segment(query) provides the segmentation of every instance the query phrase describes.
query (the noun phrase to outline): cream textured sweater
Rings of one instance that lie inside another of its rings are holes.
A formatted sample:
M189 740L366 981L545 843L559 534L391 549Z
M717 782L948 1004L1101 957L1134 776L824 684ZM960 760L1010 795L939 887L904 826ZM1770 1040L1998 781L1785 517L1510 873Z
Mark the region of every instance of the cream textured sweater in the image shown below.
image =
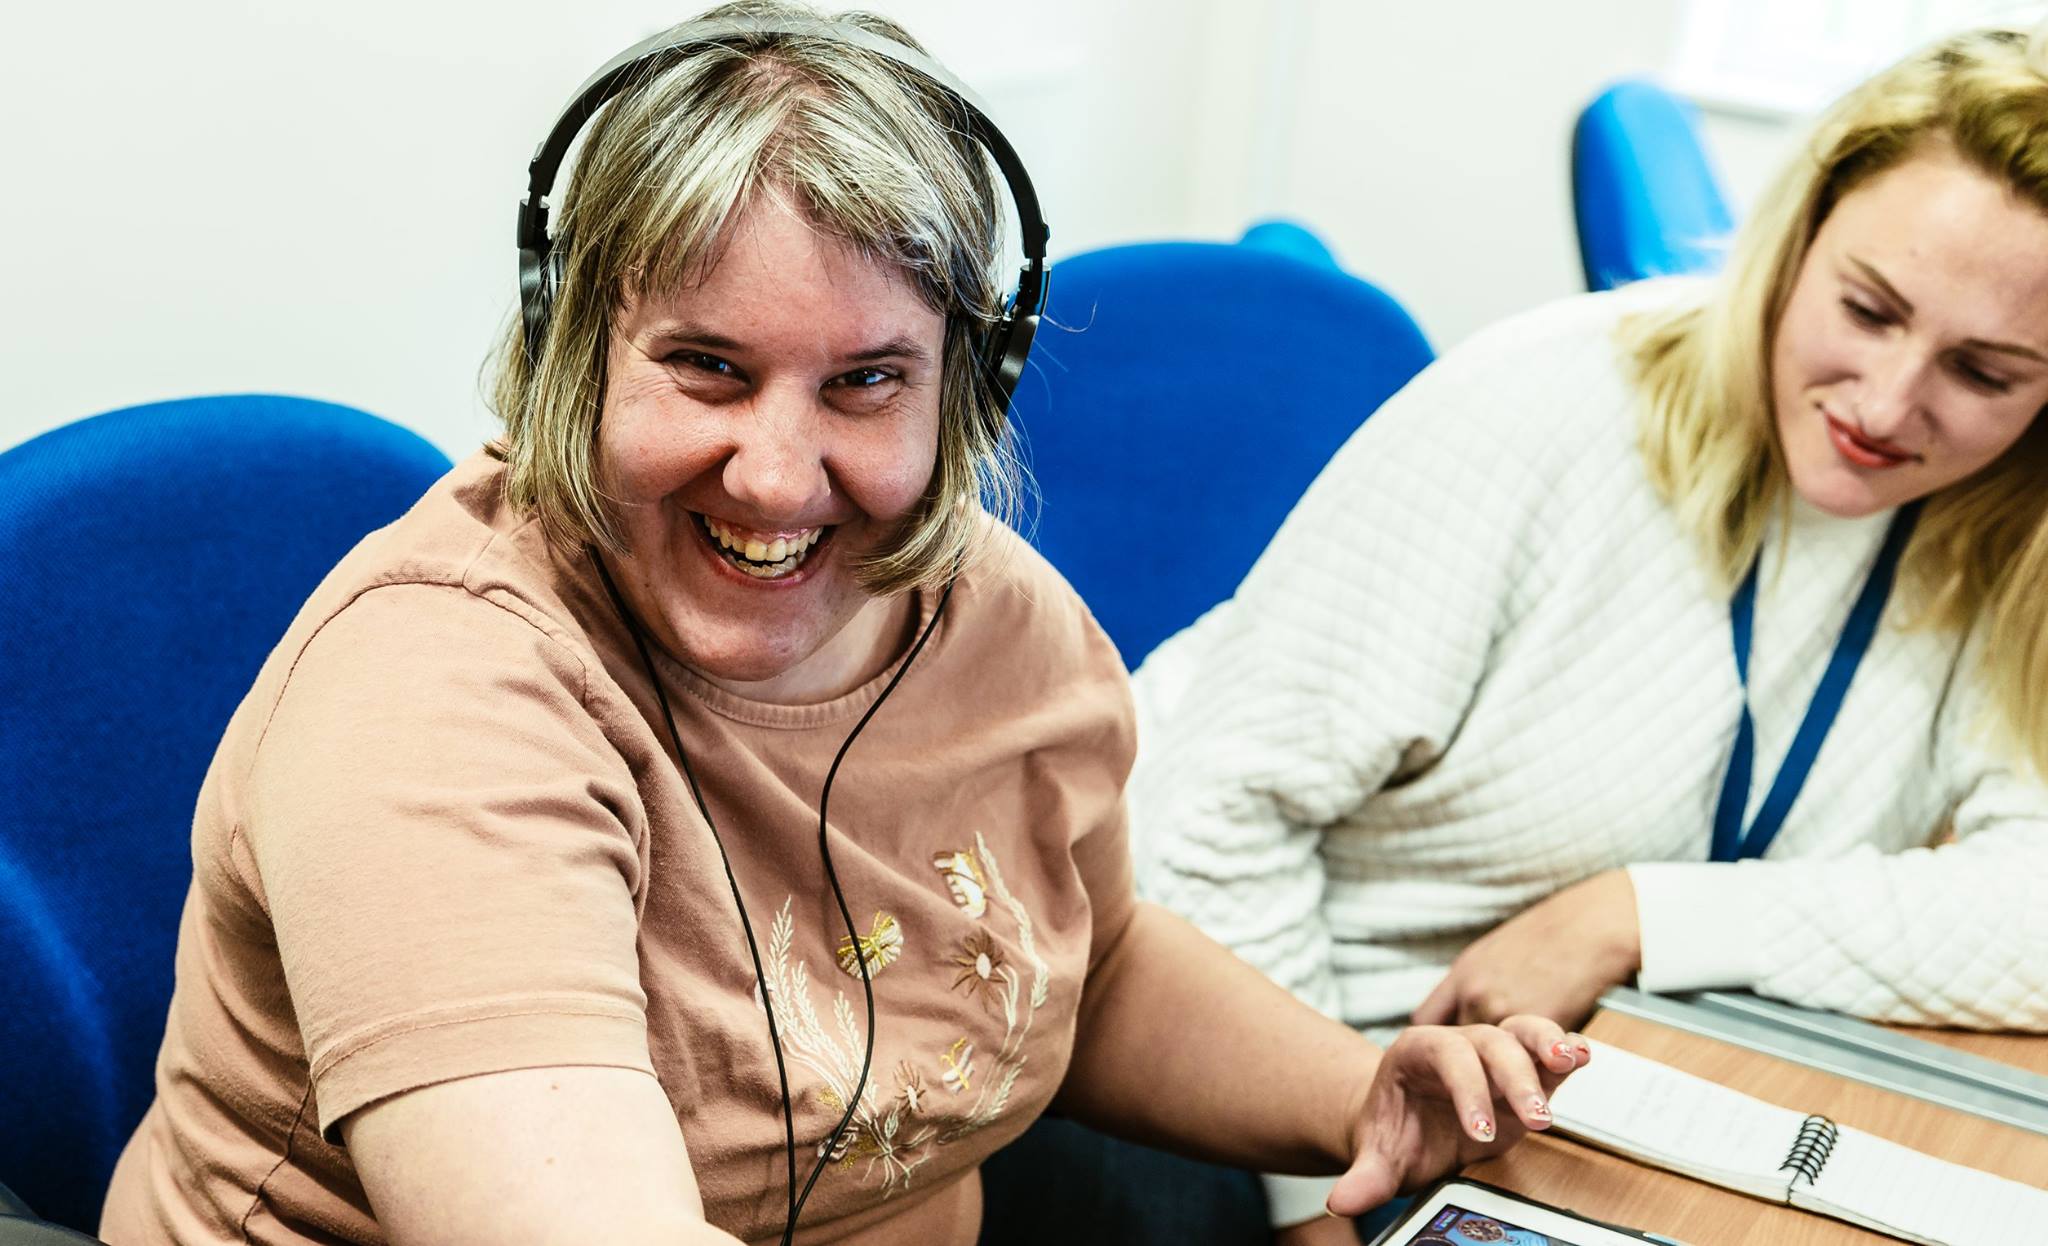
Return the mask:
M1709 827L1741 706L1725 595L1711 589L1695 550L1646 481L1613 327L1626 310L1699 295L1699 286L1675 280L1567 300L1502 323L1444 357L1369 419L1313 485L1235 596L1156 651L1137 674L1141 753L1130 791L1142 890L1192 919L1315 1007L1362 1027L1405 1018L1470 940L1563 885L1627 864L1639 899L1645 989L1736 988L1889 1021L2048 1029L2048 790L1993 749L1971 646L1955 635L1901 629L1896 597L1786 824L1763 862L1708 863ZM1757 734L1751 813L1777 772L1891 517L1843 521L1797 503L1764 552L1750 673ZM1928 847L1952 821L1956 843Z

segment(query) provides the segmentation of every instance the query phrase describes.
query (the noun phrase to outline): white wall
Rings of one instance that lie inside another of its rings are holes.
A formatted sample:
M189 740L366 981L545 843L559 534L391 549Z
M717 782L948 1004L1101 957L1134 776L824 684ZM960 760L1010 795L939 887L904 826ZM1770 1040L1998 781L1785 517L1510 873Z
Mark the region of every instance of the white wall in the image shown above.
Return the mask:
M98 410L161 398L236 391L282 391L352 403L412 427L458 455L493 431L477 393L478 367L514 303L513 213L532 148L575 83L612 53L696 7L641 0L587 0L573 8L546 0L360 0L347 6L208 0L124 3L38 6L11 19L0 97L10 175L0 194L0 228L13 246L9 297L0 307L0 447ZM1478 0L1393 3L1388 0L1011 0L869 0L903 21L986 97L1031 167L1054 228L1054 256L1113 242L1175 236L1232 237L1256 215L1290 213L1324 232L1345 262L1406 300L1440 348L1496 316L1579 288L1565 171L1570 117L1605 79L1665 64L1680 0ZM1749 148L1770 149L1781 127L1716 122ZM1739 152L1730 180L1754 182Z
M1346 265L1404 300L1440 349L1507 313L1583 288L1572 221L1569 175L1570 135L1575 116L1595 91L1615 78L1656 73L1669 60L1680 17L1678 0L1559 0L1549 3L1356 3L1349 0L1304 0L1285 6L1295 17L1277 37L1288 45L1266 55L1296 87L1268 104L1275 116L1248 140L1273 147L1253 159L1274 170L1276 184L1246 183L1228 161L1212 166L1199 191L1208 227L1272 209L1293 213L1321 230ZM1773 148L1784 126L1715 119L1712 138L1735 147L1727 172L1740 197L1763 173L1755 147Z
M384 0L325 6L245 0L195 0L177 4L42 4L11 20L0 98L11 177L0 197L0 227L13 244L9 297L0 307L0 447L98 410L160 398L235 391L283 391L352 403L417 429L458 455L494 428L478 397L478 367L515 303L514 214L531 151L577 83L613 53L699 6L639 0L498 0L490 5ZM1063 253L1128 236L1179 232L1186 152L1144 100L1178 96L1182 37L1167 0L1112 7L1106 18L1083 0L1037 0L1025 7L896 0L884 4L987 97L1032 169ZM1155 52L1121 75L1106 69L1141 22L1160 31Z

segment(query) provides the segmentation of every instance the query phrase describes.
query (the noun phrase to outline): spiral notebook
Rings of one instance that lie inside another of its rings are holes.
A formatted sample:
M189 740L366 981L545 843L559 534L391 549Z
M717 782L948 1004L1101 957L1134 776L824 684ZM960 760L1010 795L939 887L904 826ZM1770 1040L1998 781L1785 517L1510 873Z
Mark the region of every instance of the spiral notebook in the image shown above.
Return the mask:
M1785 1109L1597 1041L1592 1061L1556 1092L1551 1103L1557 1130L1628 1157L1762 1198L1833 1217L1903 1240L1940 1246L2007 1246L2015 1225L2048 1226L2048 1192L1947 1161L1833 1122L1824 1116Z

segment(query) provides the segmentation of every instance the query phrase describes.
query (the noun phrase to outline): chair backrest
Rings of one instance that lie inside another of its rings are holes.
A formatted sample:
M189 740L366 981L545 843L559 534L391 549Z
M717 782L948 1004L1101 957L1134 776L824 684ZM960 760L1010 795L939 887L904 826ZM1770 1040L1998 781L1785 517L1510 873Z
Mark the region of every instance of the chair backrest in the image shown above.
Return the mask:
M449 465L444 455L416 435L356 410L302 399L251 396L195 399L126 409L73 423L0 454L0 777L0 955L9 988L0 1031L0 1179L45 1218L90 1230L115 1159L152 1097L154 1057L163 1035L179 911L190 875L190 829L195 798L221 732L262 662L312 588L358 539L401 514Z
M1317 265L1341 270L1341 266L1325 241L1303 224L1283 218L1274 218L1258 222L1247 228L1237 242L1240 246L1266 250Z
M1064 259L1053 269L1051 299L1016 406L1041 500L1033 541L1076 587L1133 668L1156 644L1232 593L1310 482L1361 421L1433 358L1429 345L1407 312L1380 290L1323 262L1307 261L1261 246L1176 242L1113 247Z
M1723 186L1700 139L1697 109L1651 82L1631 80L1607 88L1586 107L1575 125L1572 159L1573 196L1580 251L1588 289L1601 290L1648 277L1707 271L1718 268L1733 223Z

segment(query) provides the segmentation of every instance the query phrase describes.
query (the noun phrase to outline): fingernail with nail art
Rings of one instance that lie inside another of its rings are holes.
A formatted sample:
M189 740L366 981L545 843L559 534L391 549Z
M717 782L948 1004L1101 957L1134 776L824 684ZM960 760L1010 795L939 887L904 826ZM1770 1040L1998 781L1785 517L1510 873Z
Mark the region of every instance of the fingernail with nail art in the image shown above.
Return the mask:
M1493 1121L1485 1115L1475 1115L1472 1119L1472 1133L1479 1141L1486 1142L1494 1140L1496 1133Z
M1550 1107L1544 1097L1540 1094L1530 1095L1528 1102L1529 1114L1533 1117L1545 1121L1550 1120L1552 1115Z

